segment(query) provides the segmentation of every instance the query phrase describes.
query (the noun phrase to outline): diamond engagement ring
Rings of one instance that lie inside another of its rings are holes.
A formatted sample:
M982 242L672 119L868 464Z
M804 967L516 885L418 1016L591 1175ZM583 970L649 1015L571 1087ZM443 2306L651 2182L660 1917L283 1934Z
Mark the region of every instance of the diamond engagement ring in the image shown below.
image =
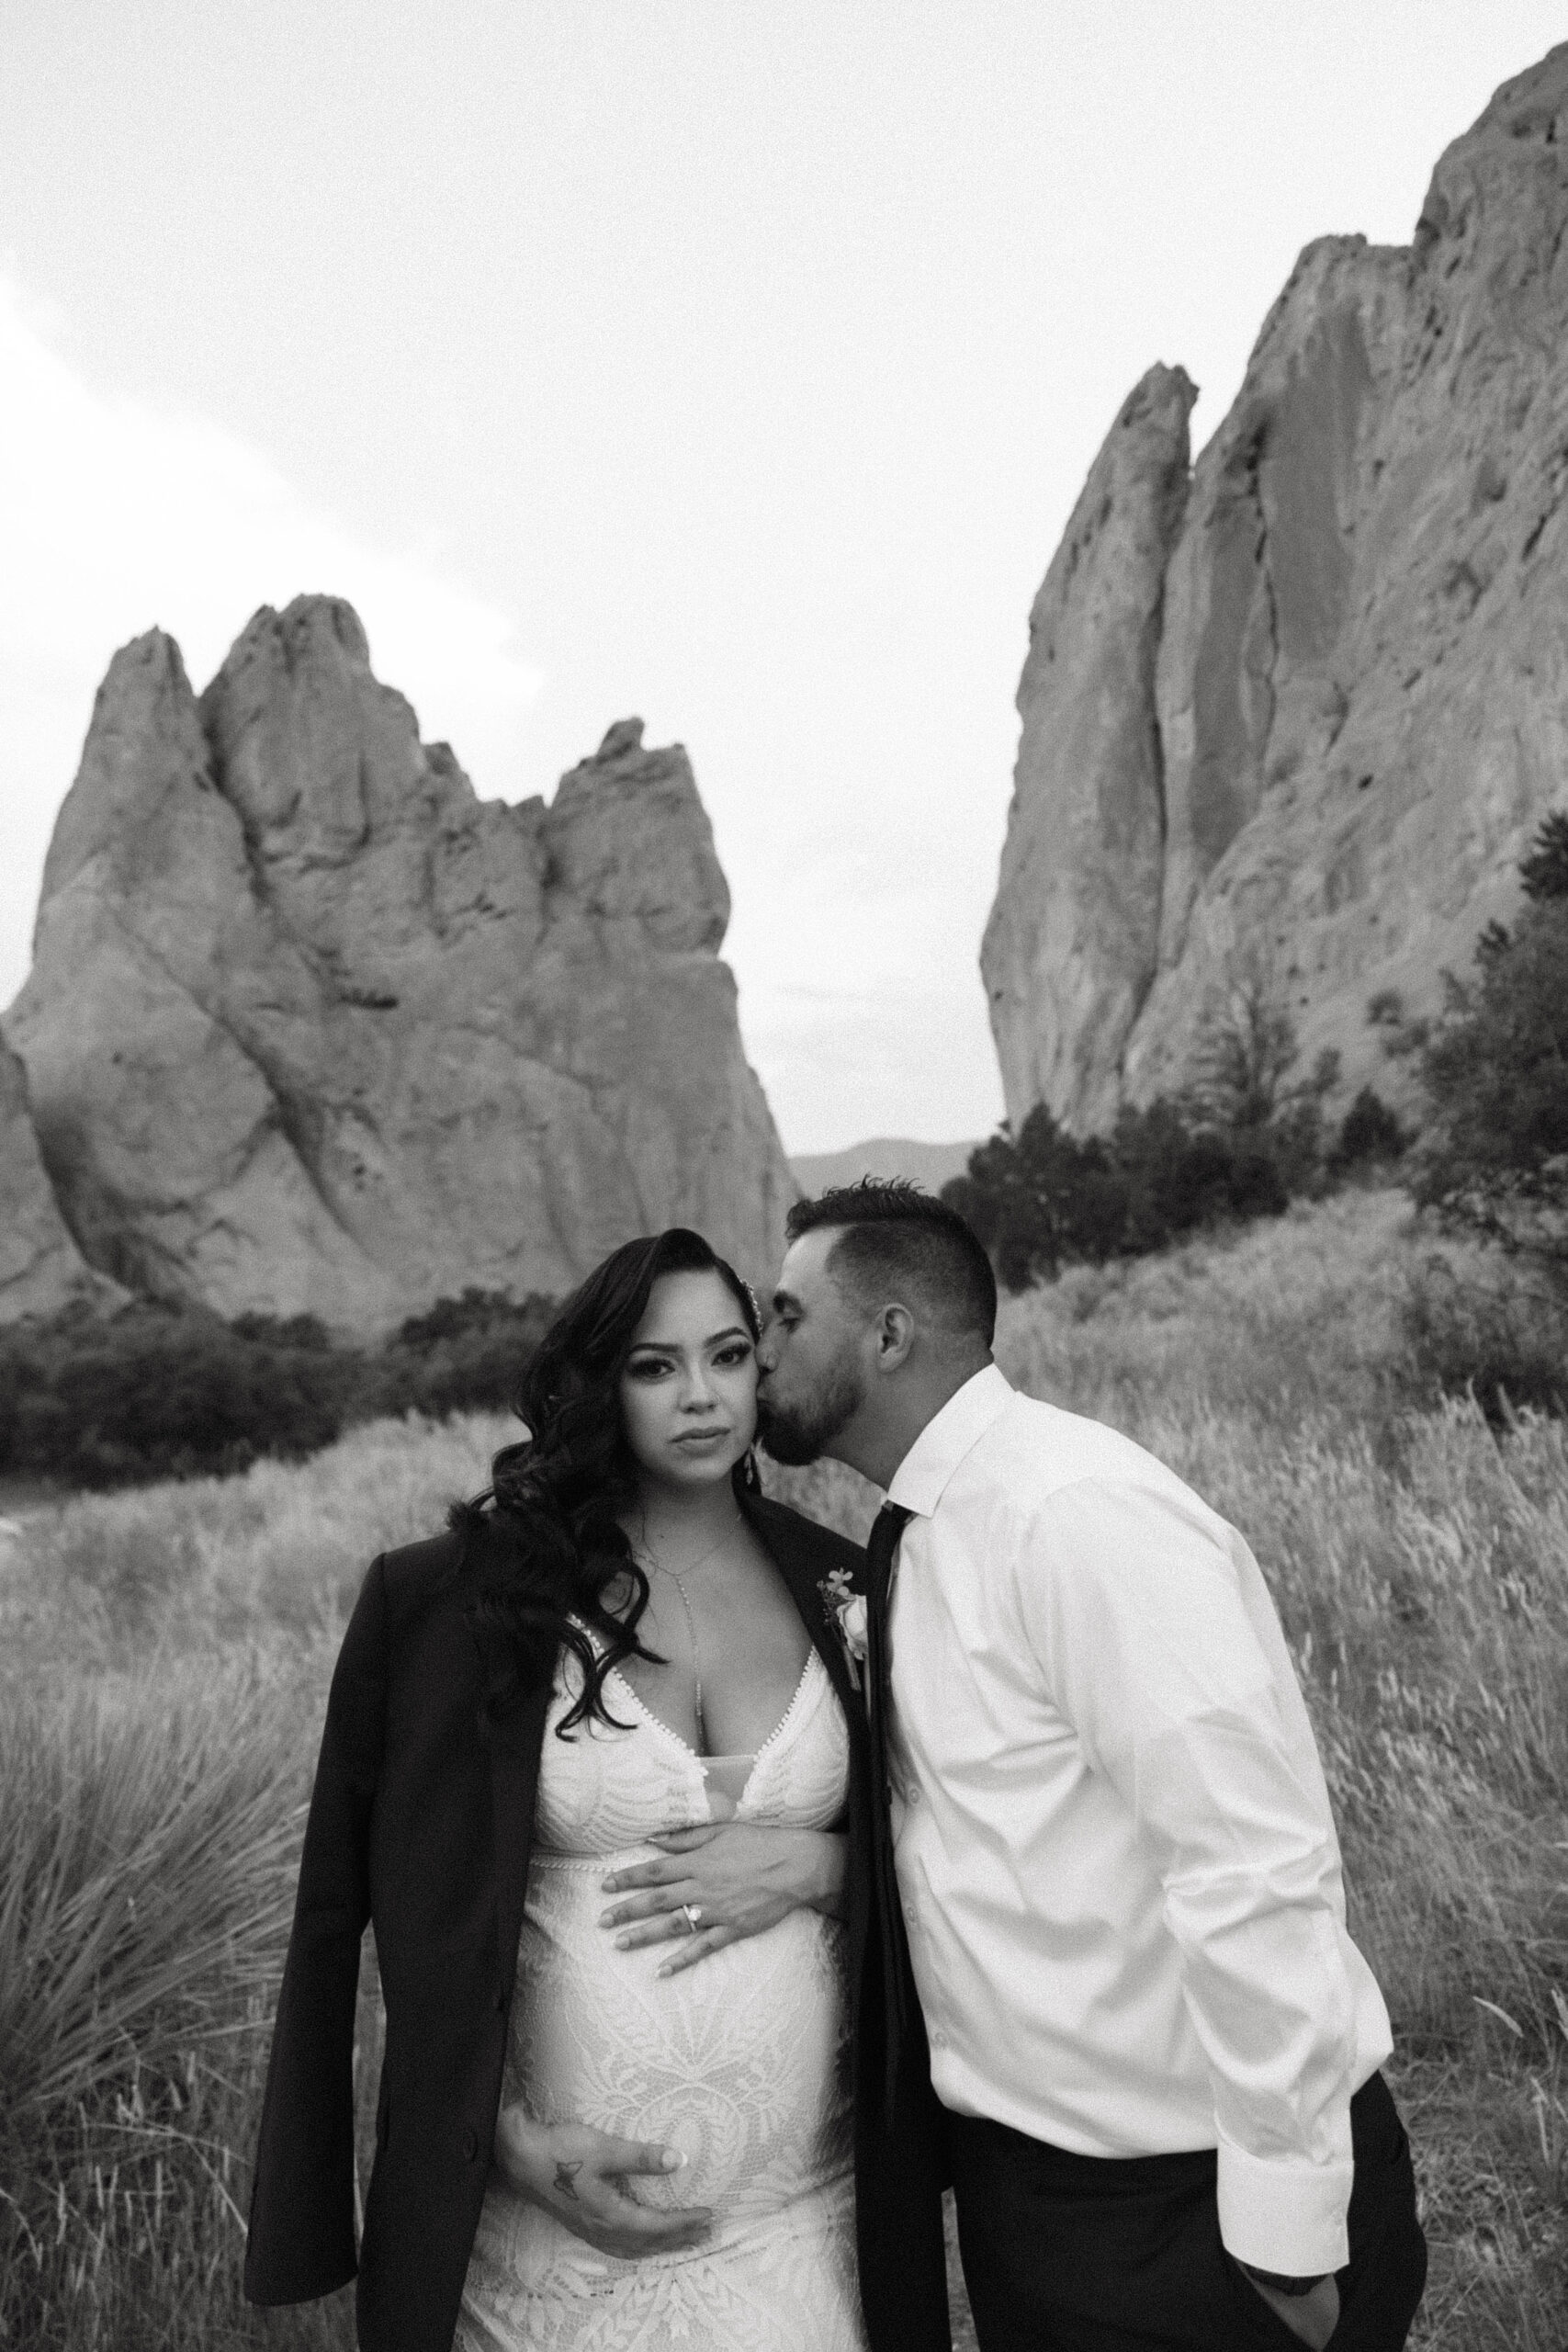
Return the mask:
M687 1903L679 1907L687 1923L688 1933L695 1934L698 1930L699 1922L703 1915L701 1906Z

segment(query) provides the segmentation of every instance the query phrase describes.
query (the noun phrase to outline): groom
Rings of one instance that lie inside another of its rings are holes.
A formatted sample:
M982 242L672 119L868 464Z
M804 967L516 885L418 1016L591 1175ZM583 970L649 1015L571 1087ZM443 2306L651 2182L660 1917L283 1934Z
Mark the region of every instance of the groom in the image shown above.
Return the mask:
M885 1777L883 1933L912 1972L948 2137L964 2267L982 2352L1268 2352L1298 2344L1341 2352L1388 2352L1404 2344L1426 2274L1407 2143L1380 2072L1392 2039L1379 1987L1347 1932L1337 1845L1313 1737L1269 1594L1242 1538L1156 1460L1111 1429L1017 1394L990 1358L997 1292L986 1253L957 1213L909 1185L870 1182L797 1204L759 1361L762 1439L779 1461L843 1460L888 1492L869 1548L869 1702Z

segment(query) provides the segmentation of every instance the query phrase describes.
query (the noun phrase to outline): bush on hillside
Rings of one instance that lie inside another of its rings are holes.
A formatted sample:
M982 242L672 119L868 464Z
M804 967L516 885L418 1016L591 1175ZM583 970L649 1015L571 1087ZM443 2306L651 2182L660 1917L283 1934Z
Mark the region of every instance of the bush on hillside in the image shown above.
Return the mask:
M524 1373L557 1311L557 1301L534 1294L521 1304L503 1294L469 1288L457 1298L439 1300L429 1311L406 1320L369 1367L366 1413L419 1412L439 1419L458 1411L511 1410L519 1396Z
M251 1313L230 1323L202 1310L140 1301L107 1319L80 1309L48 1324L17 1326L0 1334L0 1470L94 1487L148 1477L242 1469L264 1454L297 1460L329 1443L353 1422L413 1411L439 1419L458 1410L505 1408L516 1397L524 1371L555 1309L551 1301L470 1291L407 1321L379 1348L342 1344L313 1317L277 1318Z
M1100 1264L1112 1256L1142 1254L1223 1219L1279 1213L1288 1199L1275 1161L1254 1139L1192 1125L1178 1105L1160 1100L1144 1111L1124 1110L1109 1137L1068 1136L1043 1103L1032 1110L1015 1139L1003 1130L971 1155L967 1173L943 1186L942 1197L965 1216L993 1258L1003 1285L1014 1292L1077 1260Z
M1400 1321L1409 1375L1423 1403L1436 1395L1472 1396L1495 1429L1506 1429L1525 1408L1562 1416L1568 1410L1568 1300L1514 1260L1504 1260L1488 1274L1456 1267L1434 1254L1408 1282L1401 1306Z
M108 1320L81 1311L44 1326L17 1326L0 1336L0 1467L95 1486L130 1477L240 1468L264 1452L296 1458L330 1442L343 1427L357 1360L278 1326L263 1330L253 1317L240 1329L209 1314L138 1302Z
M1547 817L1520 868L1527 903L1513 930L1491 923L1477 944L1472 980L1450 980L1448 1010L1425 1046L1419 1068L1432 1112L1427 1142L1412 1179L1416 1200L1438 1209L1449 1221L1534 1260L1557 1284L1568 1283L1568 811Z
M1192 1081L1184 1095L1122 1111L1108 1134L1075 1138L1043 1104L1031 1111L1016 1136L1005 1127L972 1156L965 1174L943 1187L943 1197L965 1216L991 1253L1004 1286L1016 1291L1073 1261L1093 1262L1155 1251L1201 1229L1281 1213L1292 1198L1315 1196L1336 1182L1397 1159L1410 1140L1394 1114L1370 1088L1363 1089L1332 1136L1325 1130L1323 1104L1338 1078L1337 1057L1325 1053L1306 1079L1289 1081L1298 1051L1292 1023L1265 985L1255 978L1242 981L1212 1011L1201 1035Z
M1339 1181L1354 1173L1390 1167L1404 1157L1414 1137L1389 1105L1369 1084L1360 1090L1346 1114L1325 1165L1331 1181Z

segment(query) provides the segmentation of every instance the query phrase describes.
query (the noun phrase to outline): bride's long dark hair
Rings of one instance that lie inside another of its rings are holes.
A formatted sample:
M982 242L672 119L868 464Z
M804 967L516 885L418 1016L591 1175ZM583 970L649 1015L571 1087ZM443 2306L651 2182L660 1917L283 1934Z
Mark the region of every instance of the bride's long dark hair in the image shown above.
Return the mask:
M684 1227L626 1242L601 1263L565 1304L525 1374L517 1408L528 1434L494 1455L490 1488L453 1512L454 1526L471 1536L486 1532L479 1585L467 1611L486 1673L481 1728L488 1738L502 1731L525 1691L551 1676L563 1646L582 1668L582 1690L558 1729L563 1736L592 1717L614 1724L604 1696L605 1675L629 1655L655 1658L637 1636L650 1589L616 1515L637 1494L637 1468L625 1437L619 1397L620 1378L656 1280L669 1273L715 1272L731 1290L753 1341L761 1335L757 1307L748 1286L701 1235ZM756 1469L749 1454L733 1473L739 1489L757 1487ZM630 1587L631 1603L617 1614L605 1602L611 1589Z

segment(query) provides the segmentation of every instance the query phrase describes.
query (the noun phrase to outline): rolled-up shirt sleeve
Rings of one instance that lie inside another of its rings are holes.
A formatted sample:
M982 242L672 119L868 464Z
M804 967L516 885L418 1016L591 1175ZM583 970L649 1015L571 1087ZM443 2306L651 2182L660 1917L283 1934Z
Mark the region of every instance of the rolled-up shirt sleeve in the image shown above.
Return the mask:
M1213 1522L1168 1494L1130 1484L1082 1479L1043 1501L1018 1556L1018 1601L1025 1631L1055 1706L1078 1736L1087 1768L1107 1780L1131 1812L1158 1866L1168 1928L1180 1955L1183 2000L1213 2080L1221 2237L1236 2259L1292 2276L1337 2270L1348 2260L1346 2217L1352 2182L1349 2107L1358 2049L1355 1997L1347 1965L1336 1841L1306 1719L1280 1702L1278 1625L1264 1626Z

